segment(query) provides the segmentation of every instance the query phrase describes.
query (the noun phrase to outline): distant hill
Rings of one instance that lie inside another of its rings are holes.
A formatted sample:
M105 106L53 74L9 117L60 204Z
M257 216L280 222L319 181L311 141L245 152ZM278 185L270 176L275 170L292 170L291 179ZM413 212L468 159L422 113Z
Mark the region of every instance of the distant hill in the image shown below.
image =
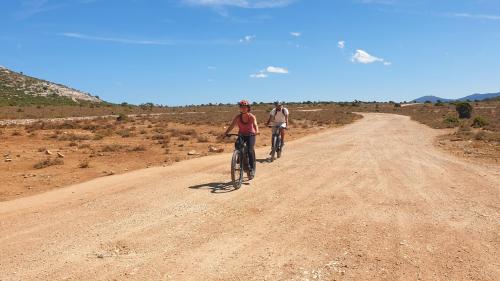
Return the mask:
M500 92L498 93L497 93L475 94L464 97L457 99L449 99L433 96L425 96L415 99L414 102L421 103L425 103L423 102L429 101L434 103L438 101L438 100L444 102L462 101L471 100L471 101L480 100L491 99L496 97L500 97Z
M104 101L87 93L58 84L32 77L27 76L23 74L12 71L4 67L0 66L0 106L11 105L76 105L84 103L100 103Z
M491 99L496 97L500 97L500 92L498 93L493 93L479 94L475 94L464 97L459 99L460 100L469 100L473 101L476 100L480 100Z
M431 96L424 96L419 98L418 98L413 101L419 103L425 103L423 102L429 101L433 103L436 103L437 101L446 102L450 102L455 100L442 98L441 97Z

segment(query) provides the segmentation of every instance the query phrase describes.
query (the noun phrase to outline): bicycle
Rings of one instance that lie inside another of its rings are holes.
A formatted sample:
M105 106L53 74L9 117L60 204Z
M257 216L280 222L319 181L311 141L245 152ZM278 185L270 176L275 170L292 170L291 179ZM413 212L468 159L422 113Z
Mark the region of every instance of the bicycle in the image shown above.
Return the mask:
M275 155L279 158L280 158L282 153L282 149L281 144L282 146L281 137L281 126L267 126L271 128L276 128L275 132L272 135L272 147L270 155L270 162L272 162L276 159ZM288 128L282 128L286 130Z
M243 172L247 172L247 175L250 179L250 172L248 156L248 149L246 144L242 136L238 134L226 134L227 137L236 136L237 138L234 152L233 153L231 161L231 178L235 189L239 189L242 185L244 176L243 177Z

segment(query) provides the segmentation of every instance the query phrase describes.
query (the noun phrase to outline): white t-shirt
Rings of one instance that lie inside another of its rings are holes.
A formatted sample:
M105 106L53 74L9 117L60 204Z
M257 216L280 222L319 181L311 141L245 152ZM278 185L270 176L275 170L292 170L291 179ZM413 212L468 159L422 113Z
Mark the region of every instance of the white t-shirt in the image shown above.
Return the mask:
M270 113L271 119L275 124L278 123L285 123L286 121L286 119L285 114L287 117L289 113L288 109L283 107L281 111L276 112L276 108L273 109Z

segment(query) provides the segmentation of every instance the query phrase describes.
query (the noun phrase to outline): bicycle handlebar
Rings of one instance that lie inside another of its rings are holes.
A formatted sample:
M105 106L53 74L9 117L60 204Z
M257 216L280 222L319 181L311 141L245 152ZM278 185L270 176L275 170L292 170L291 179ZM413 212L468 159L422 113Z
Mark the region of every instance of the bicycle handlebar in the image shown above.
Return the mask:
M266 127L270 128L274 128L277 127L281 128L282 127L278 126L272 126L270 125ZM287 130L290 128L286 127L284 128L281 129L283 129Z

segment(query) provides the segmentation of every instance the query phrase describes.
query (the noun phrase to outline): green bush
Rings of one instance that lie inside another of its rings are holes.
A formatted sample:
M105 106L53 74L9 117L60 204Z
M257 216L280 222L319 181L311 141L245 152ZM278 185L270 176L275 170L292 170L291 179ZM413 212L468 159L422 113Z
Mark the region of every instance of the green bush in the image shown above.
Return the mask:
M472 125L473 127L478 128L482 127L489 124L487 120L484 118L480 116L476 116L473 120Z
M471 118L471 116L473 109L469 102L460 102L455 104L456 108L457 113L458 112L460 120L461 119L467 119Z
M447 126L448 127L455 127L459 125L459 121L458 118L457 118L453 116L448 116L446 117L445 117L443 121Z

